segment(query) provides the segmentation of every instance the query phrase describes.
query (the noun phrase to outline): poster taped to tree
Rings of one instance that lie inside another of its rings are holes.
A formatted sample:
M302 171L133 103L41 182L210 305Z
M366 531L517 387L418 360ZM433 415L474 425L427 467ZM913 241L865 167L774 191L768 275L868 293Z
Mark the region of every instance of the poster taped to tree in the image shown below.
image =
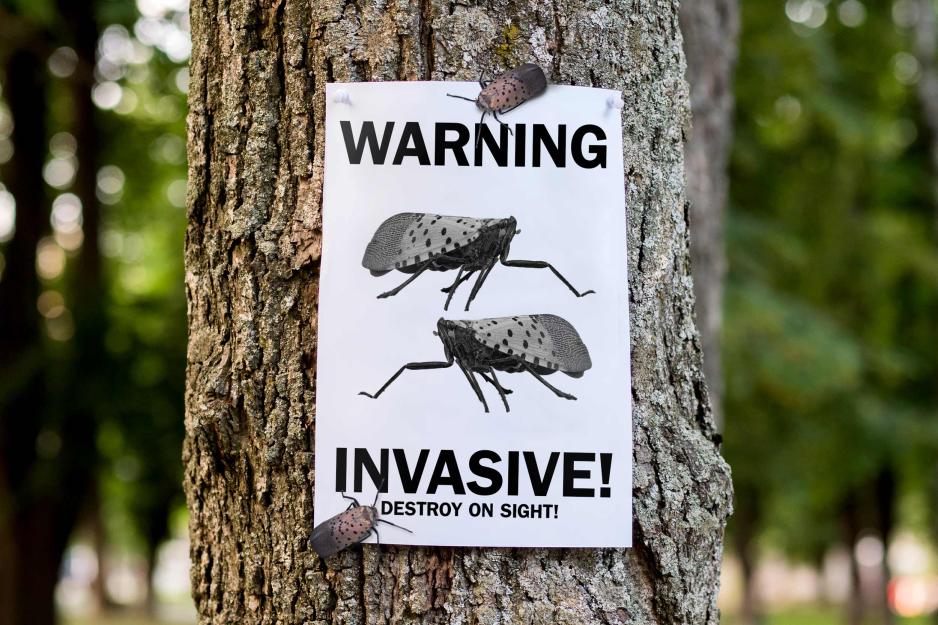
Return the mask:
M319 524L359 502L363 508L328 526L336 549L358 536L344 523L355 521L354 531L378 528L381 543L436 546L623 547L631 546L631 424L625 194L621 115L608 101L619 93L602 89L549 85L544 94L511 111L479 122L480 110L448 93L475 99L479 83L458 82L334 83L327 86L322 267L319 304L314 524ZM376 517L367 509L377 497ZM379 518L411 530L374 522Z

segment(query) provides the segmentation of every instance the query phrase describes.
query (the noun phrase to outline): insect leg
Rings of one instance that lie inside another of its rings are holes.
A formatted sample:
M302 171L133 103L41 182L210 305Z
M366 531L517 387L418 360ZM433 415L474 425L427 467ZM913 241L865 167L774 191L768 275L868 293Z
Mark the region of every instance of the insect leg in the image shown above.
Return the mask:
M448 310L448 306L453 296L460 285L471 277L476 270L471 270L464 275L461 279L446 289L443 289L444 293L448 291L449 294L445 303L444 310Z
M470 372L461 362L457 361L457 364L461 370L480 401L483 404L485 412L488 413L489 409L482 391L477 382Z
M448 287L441 289L441 292L446 293L454 292L462 283L466 281L474 274L476 270L474 269L463 275L463 277L456 283Z
M379 299L387 298L395 295L413 281L420 275L430 267L432 261L427 261L408 279L397 287L389 291L380 294L376 297Z
M545 380L544 377L537 372L527 363L523 363L526 370L528 371L543 384L552 391L559 397L571 400L575 400L578 399L574 396L563 392L558 389Z
M482 401L484 408L485 412L488 413L489 409L483 393L472 371L468 371L470 382L476 391Z
M353 502L354 503L350 504L349 509L353 507L359 507L360 505L356 498L348 496L343 492L341 493L342 497L349 500Z
M464 266L460 266L455 280L451 286L444 290L444 292L448 291L448 295L445 302L444 307L444 311L448 310L448 307L455 292L457 287L461 283L461 279L464 271Z
M453 359L452 357L447 361L421 362L408 363L401 367L376 393L372 394L365 392L360 392L359 395L363 395L374 399L378 398L391 383L396 379L406 370L424 370L442 368L447 368L453 365Z
M531 268L548 268L578 297L582 297L589 294L594 294L595 290L588 290L581 293L557 270L551 264L544 261L518 260L507 260L503 255L501 259L501 264L508 267Z
M492 381L497 390L505 408L507 412L511 412L507 401L505 389L501 386L497 379L494 368L489 367L489 372L492 377Z
M479 375L491 385L495 386L495 382L487 374L483 372L479 372ZM513 393L513 391L502 386L502 390L507 394L505 395Z
M495 260L493 259L481 272L473 286L465 306L464 311L468 311L471 303L474 299L488 275L494 266Z
M472 102L476 102L476 100L474 99L458 95L450 94L446 93L447 96Z
M512 136L513 136L513 129L508 124L504 122L498 117L498 112L493 110L492 114L496 121L503 126L505 126L509 131Z
M356 545L365 543L363 542L368 539L375 530L372 528L369 532L365 534L362 538L355 542L348 546L351 546L349 547Z

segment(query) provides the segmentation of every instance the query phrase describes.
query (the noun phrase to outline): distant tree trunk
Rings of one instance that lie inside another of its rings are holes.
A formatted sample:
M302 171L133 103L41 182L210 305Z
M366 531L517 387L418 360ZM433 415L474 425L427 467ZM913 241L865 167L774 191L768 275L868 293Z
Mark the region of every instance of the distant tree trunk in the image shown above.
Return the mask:
M155 573L157 562L159 544L155 545L151 543L146 546L146 597L144 609L146 614L151 618L155 618L158 604L155 592Z
M108 567L106 530L101 503L100 493L98 487L93 487L89 492L86 503L88 511L88 525L97 563L97 573L92 584L92 593L94 597L95 609L99 615L105 612L112 607L107 588Z
M742 579L742 596L740 606L740 621L746 625L757 625L764 620L755 580L755 576L758 562L755 541L761 507L759 494L753 489L740 490L737 486L737 503L735 507L732 536L735 553L740 563Z
M859 498L856 492L851 492L846 497L841 507L841 524L844 541L848 550L849 562L849 592L845 610L846 621L848 625L862 625L864 613L864 599L860 567L856 554L856 548L860 533L860 511Z
M884 549L880 572L881 576L881 584L879 600L882 613L882 622L886 625L890 625L896 621L888 600L888 588L891 577L891 570L888 559L888 549L895 525L895 511L897 495L897 484L895 469L891 466L885 466L876 478L874 491L875 495L878 533Z
M920 77L917 83L917 92L924 122L928 132L928 144L931 168L931 188L934 216L934 233L938 241L938 21L933 0L916 0L917 15L913 28L913 48L920 67ZM938 509L938 461L933 469L934 486L931 496L933 510ZM933 534L938 537L938 512L933 512ZM934 613L933 621L938 625L938 612Z
M190 522L193 592L201 623L478 623L519 622L716 624L722 536L732 494L728 470L712 440L713 428L693 318L683 187L682 131L689 114L676 2L577 0L562 3L516 0L490 4L394 3L313 4L290 0L264 5L217 0L195 0L191 5L193 47L189 101L189 220L186 249L189 332L185 463ZM624 92L633 372L635 548L630 550L388 548L349 549L328 565L307 547L312 518L313 446L325 84L332 80L475 79L482 68L505 67L499 59L539 61L554 82L611 87ZM505 34L509 22L519 33Z
M53 594L59 563L54 536L54 504L43 491L34 487L38 437L41 426L40 416L46 387L43 372L45 356L36 305L40 284L35 269L37 245L48 227L49 206L45 197L42 173L46 147L46 90L44 61L25 40L22 47L11 50L6 60L4 80L4 94L14 123L12 137L14 155L3 171L3 181L16 200L16 233L3 250L5 266L0 282L0 390L0 558L0 625L26 624L51 625L54 619Z
M932 0L915 0L916 18L913 28L913 48L920 67L921 74L917 84L918 99L928 131L928 139L932 170L932 196L935 213L935 232L938 236L938 20L936 16L935 6Z
M86 342L79 345L81 365L100 367L99 363L104 359L97 350L103 349L103 284L99 246L100 204L97 198L97 172L100 165L100 151L105 139L102 135L96 108L92 99L92 90L95 84L94 73L99 32L94 13L97 1L58 0L60 12L71 28L72 42L78 58L77 68L69 83L71 99L72 122L70 129L76 140L78 165L73 190L82 202L82 221L84 241L78 260L75 299L77 338ZM87 383L89 370L85 368L80 378L83 384Z
M164 498L160 498L159 503L155 502L153 506L149 508L147 518L143 524L145 528L146 556L147 567L146 572L146 580L147 596L145 608L148 616L155 617L158 604L155 587L155 574L157 563L159 547L169 534L169 518L172 496L169 492Z
M703 366L715 423L722 430L722 366L720 347L722 316L723 284L726 267L724 244L724 218L729 182L727 168L732 143L734 102L733 79L737 55L737 43L739 27L739 10L736 0L690 0L681 3L680 20L687 60L687 77L690 87L692 114L692 130L685 144L685 160L687 184L687 197L690 208L692 270L695 285L697 322L703 348Z
M811 549L812 554L811 559L816 576L815 581L815 591L818 606L825 611L831 606L831 599L828 592L825 576L825 569L826 565L825 560L829 547L826 541L822 542L817 542Z
M932 472L929 488L929 492L931 504L931 533L933 542L938 536L938 466L936 466ZM932 615L931 622L938 625L938 609Z
M65 42L74 48L78 60L75 72L68 80L69 101L72 117L68 128L75 138L78 165L72 189L82 204L83 244L68 277L71 284L71 307L75 325L72 347L71 375L66 384L66 413L62 431L66 453L62 455L63 470L67 476L63 481L70 495L63 503L63 549L71 534L75 516L89 494L101 505L101 491L95 483L98 460L96 436L100 406L112 391L104 370L107 359L104 337L107 323L99 241L100 214L96 186L101 147L106 140L102 133L92 96L99 33L95 13L97 1L58 0L59 13L71 37ZM109 605L105 586L106 564L102 559L101 595L102 609ZM103 557L106 538L103 519L99 519L97 540Z
M50 410L43 369L46 357L36 303L41 287L35 272L37 243L48 230L49 210L42 173L47 151L47 105L45 53L53 49L52 40L24 18L4 14L3 36L16 43L7 58L4 91L13 119L14 154L3 181L15 197L17 208L16 234L4 251L7 266L0 281L0 333L0 379L5 381L0 402L0 568L0 624L52 625L55 620L54 593L65 548L78 517L93 469L94 432L89 426L90 412L59 414ZM95 25L86 3L65 3L69 31ZM93 29L90 44L78 34L76 49L86 68L93 67L97 35ZM79 128L79 160L83 159L81 142L92 145L99 141L94 126ZM75 98L76 126L87 123L82 113L85 102ZM82 194L82 168L93 168L93 163L80 162L75 191ZM90 107L91 69L87 69L83 98ZM87 360L79 359L75 371L86 371ZM86 206L84 229L89 230L89 214ZM82 296L94 299L96 294L78 291ZM38 445L41 433L50 444ZM86 352L91 360L98 354ZM81 399L69 396L77 405Z

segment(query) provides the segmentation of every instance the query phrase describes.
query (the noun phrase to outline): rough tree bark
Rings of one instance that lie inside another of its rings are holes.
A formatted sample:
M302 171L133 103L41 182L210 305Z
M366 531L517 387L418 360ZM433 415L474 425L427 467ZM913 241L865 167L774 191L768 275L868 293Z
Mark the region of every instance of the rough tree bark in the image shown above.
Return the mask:
M401 622L482 623L715 623L724 524L732 503L729 472L714 443L712 418L700 369L700 348L694 323L683 184L683 131L690 117L676 2L503 0L480 4L421 2L366 3L228 0L195 0L191 6L193 46L189 103L189 221L186 250L190 332L186 405L185 483L190 511L192 587L201 623L358 623ZM633 375L635 548L630 550L554 550L383 548L355 548L323 562L307 547L312 515L316 348L325 84L332 80L475 79L481 68L503 67L523 60L539 61L554 82L617 88L624 93Z
M720 337L722 318L723 283L726 267L724 244L724 216L728 190L727 166L732 142L734 101L733 78L737 56L737 43L739 27L739 10L736 0L691 0L681 4L680 18L687 64L687 79L690 86L693 127L685 146L685 161L691 229L691 255L695 288L697 321L704 353L703 367L708 385L711 408L718 428L722 427L722 365L720 350Z

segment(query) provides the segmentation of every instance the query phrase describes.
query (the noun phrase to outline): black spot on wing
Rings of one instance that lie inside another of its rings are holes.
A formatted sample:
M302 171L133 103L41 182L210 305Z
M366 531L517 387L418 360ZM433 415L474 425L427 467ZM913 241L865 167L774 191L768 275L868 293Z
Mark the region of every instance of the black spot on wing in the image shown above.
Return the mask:
M343 545L337 538L336 527L338 518L334 517L316 526L310 536L310 544L320 557L327 557L339 551L347 545Z
M481 229L489 220L481 220L472 218L441 215L435 215L422 231L418 229L418 235L423 234L419 242L421 249L426 251L428 257L433 257L451 250L467 246L479 238ZM462 230L462 235L458 234Z

